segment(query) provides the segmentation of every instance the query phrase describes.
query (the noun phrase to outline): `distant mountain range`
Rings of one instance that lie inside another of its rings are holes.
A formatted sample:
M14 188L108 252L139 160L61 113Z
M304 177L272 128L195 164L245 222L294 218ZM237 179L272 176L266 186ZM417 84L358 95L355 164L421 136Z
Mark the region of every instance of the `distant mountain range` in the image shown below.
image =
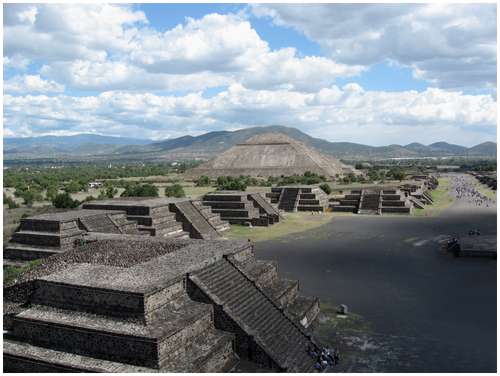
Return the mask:
M22 158L31 158L38 156L42 158L64 156L90 155L101 154L108 154L116 149L120 148L127 145L143 145L150 144L153 140L122 137L105 136L93 134L79 134L71 136L48 136L17 138L4 138L4 157L9 159Z
M341 159L372 159L395 158L428 157L470 156L479 157L496 157L496 142L486 142L469 148L444 142L438 142L428 145L413 143L406 145L391 145L378 147L348 142L331 142L310 136L294 128L279 126L267 126L250 128L234 131L223 131L211 132L198 136L187 136L155 142L151 140L84 134L72 136L50 136L23 138L4 138L4 160L49 158L128 160L153 160L208 159L253 136L264 133L273 132L283 133L310 146Z

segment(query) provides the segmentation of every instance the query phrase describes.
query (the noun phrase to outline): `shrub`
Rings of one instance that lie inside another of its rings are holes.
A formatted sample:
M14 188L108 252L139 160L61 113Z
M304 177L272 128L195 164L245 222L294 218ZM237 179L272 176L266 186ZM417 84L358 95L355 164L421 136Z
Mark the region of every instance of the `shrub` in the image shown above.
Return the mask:
M320 183L319 188L322 189L328 196L332 191L332 190L329 184L325 183L321 184Z
M158 197L158 188L151 184L147 183L142 185L138 184L130 184L126 185L125 190L121 195L121 197Z
M211 185L211 181L209 177L207 176L200 176L198 180L196 182L196 186L209 186Z
M165 196L168 197L177 197L175 198L185 197L185 193L182 186L179 184L172 184L174 185L167 186L165 189Z
M70 195L69 193L65 192L60 194L59 194L53 199L52 203L54 207L59 208L75 208L81 203L77 200L73 200Z
M4 204L8 205L8 207L9 209L18 208L19 206L12 198L4 194L3 198L4 200Z
M228 190L245 191L247 187L247 182L246 178L241 176L237 178L236 178L229 176L222 176L217 178L217 190Z

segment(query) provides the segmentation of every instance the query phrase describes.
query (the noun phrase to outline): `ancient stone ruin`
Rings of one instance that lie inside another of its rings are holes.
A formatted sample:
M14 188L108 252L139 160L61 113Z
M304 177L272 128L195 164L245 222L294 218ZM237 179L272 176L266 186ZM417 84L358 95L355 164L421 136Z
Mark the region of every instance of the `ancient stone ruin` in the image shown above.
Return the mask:
M317 186L303 185L292 185L271 188L271 192L265 195L270 198L272 204L276 204L279 209L286 211L296 212L297 211L312 211L323 212L328 206L328 199L326 194Z
M222 219L227 221L232 224L238 224L258 226L267 226L279 222L280 218L279 211L274 207L259 193L249 193L242 191L216 191L205 195L202 200L202 204L211 208L212 212L218 214Z
M22 219L18 230L13 234L12 239L4 246L4 265L15 265L27 261L43 258L72 249L85 233L94 231L119 234L133 234L138 233L136 222L128 220L124 212L113 210L88 210L82 209L56 213L44 214Z
M331 211L344 212L350 212L360 214L384 214L389 213L410 214L414 205L403 191L396 189L363 189L361 190L352 190L341 198L331 199L330 204Z
M223 232L229 228L229 223L221 219L219 214L213 212L209 206L204 206L200 200L151 198L124 198L101 201L94 201L85 203L82 209L63 212L45 214L27 218L21 220L21 224L4 249L4 265L19 265L28 261L42 258L74 248L88 233L126 234L133 234L171 238L217 239L221 237Z
M122 198L100 201L92 201L84 204L82 208L91 209L124 210L127 214L127 218L137 222L139 230L154 236L179 237L189 237L201 239L212 239L220 237L221 233L229 228L228 222L222 220L218 214L211 211L210 206L205 206L198 200L166 198Z
M299 296L297 281L278 278L276 263L255 260L252 244L248 242L219 240L168 239L132 235L95 234L94 239L66 252L52 256L22 275L17 283L4 288L4 372L222 372L232 370L241 358L273 371L304 372L312 371L315 360L309 356L307 350L319 347L308 328L319 313L318 299Z
M221 176L249 176L258 177L302 175L308 171L334 179L346 173L355 172L353 168L342 163L333 157L308 146L281 133L267 133L252 137L246 141L233 147L211 160L186 172L186 176L196 178L204 175L214 178Z
M487 186L491 189L496 191L497 187L497 179L496 172L472 172L471 174L481 183Z

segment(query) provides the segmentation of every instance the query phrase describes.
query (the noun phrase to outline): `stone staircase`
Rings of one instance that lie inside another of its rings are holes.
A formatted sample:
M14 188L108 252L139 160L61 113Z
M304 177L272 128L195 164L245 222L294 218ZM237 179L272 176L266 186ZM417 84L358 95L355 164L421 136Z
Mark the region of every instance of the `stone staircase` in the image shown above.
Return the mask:
M254 206L258 207L260 212L261 217L264 216L268 218L269 224L273 224L279 222L280 218L279 211L274 207L259 193L252 193L248 195L248 199L254 202Z
M278 208L285 211L297 211L299 191L299 188L295 188L289 187L291 188L283 188L279 199Z
M380 196L380 192L364 190L361 193L358 214L380 214L380 202L381 198Z
M326 194L319 188L315 186L285 186L281 187L275 187L271 189L271 193L265 195L270 198L271 203L277 203L279 209L287 211L324 211L328 205L328 199Z
M95 215L97 216L92 216L81 218L80 221L81 225L85 228L86 231L91 232L96 232L113 233L117 234L122 232L117 224L107 215Z
M193 204L191 201L187 200L173 203L170 206L171 211L176 212L176 220L182 222L184 231L189 232L191 238L204 239L215 239L220 238L220 235L213 226L200 212Z
M214 227L217 232L221 233L230 229L230 225L229 222L221 219L220 214L213 212L210 206L203 205L202 200L192 200L191 202L205 219Z
M218 262L198 272L190 274L189 279L217 306L245 333L249 336L261 350L269 357L269 361L278 369L290 372L312 372L314 361L307 353L308 348L313 348L317 346L312 338L301 325L297 323L269 296L260 288L258 283L251 279L237 267L235 259L224 258ZM261 274L260 283L272 283L273 273L269 271ZM284 281L285 290L294 291L293 285ZM284 305L289 298L285 297L283 303ZM266 269L265 264L257 266ZM291 297L296 293L292 292Z

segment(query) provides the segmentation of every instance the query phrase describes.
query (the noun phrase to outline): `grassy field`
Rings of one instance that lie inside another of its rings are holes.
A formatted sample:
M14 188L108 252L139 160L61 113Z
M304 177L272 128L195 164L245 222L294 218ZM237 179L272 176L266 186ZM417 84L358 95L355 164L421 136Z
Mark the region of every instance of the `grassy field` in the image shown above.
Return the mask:
M327 223L333 219L335 215L331 213L316 214L312 214L309 212L298 212L296 213L285 213L284 218L280 220L280 222L269 227L252 227L237 225L231 225L231 229L226 232L224 235L231 239L249 239L256 242L259 241L274 239L293 233L298 233L312 229Z
M454 200L450 192L450 178L443 177L438 179L439 183L438 187L434 190L430 191L433 201L433 205L426 205L424 209L415 208L413 212L414 216L430 216L434 217L439 215L452 204Z

